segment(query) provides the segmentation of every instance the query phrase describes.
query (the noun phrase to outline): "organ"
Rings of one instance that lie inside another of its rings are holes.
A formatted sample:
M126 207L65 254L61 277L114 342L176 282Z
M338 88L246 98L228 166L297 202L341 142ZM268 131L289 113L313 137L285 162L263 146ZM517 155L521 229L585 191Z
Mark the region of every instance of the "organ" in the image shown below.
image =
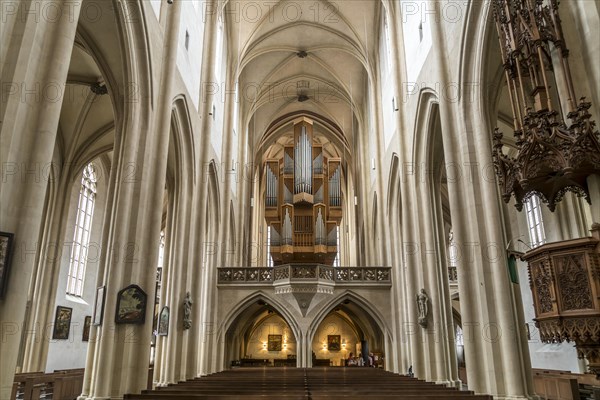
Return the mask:
M301 118L294 121L294 134L292 143L284 147L283 156L279 159L267 159L264 166L265 206L265 220L270 229L270 253L273 259L274 265L289 263L316 263L332 265L338 252L337 244L338 228L342 215L342 164L340 158L326 157L323 146L314 140L313 121L307 118Z

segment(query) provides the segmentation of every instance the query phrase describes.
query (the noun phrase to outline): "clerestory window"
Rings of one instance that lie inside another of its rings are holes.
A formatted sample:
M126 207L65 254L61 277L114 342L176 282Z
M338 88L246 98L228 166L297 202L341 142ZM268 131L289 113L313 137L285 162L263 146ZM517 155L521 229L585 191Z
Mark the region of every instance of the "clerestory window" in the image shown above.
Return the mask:
M84 168L82 176L74 234L71 252L66 293L81 297L83 294L83 285L85 274L86 264L90 239L96 192L97 175L94 164L90 163Z

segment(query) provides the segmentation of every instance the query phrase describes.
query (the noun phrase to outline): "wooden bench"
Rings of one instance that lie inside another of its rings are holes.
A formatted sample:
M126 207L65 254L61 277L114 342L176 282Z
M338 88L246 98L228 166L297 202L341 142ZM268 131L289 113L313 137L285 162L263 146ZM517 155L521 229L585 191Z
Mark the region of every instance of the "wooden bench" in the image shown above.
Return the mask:
M398 375L375 368L311 368L307 369L283 367L273 368L239 368L158 388L152 391L146 390L139 394L127 394L123 399L138 400L183 400L240 399L249 400L273 398L285 400L322 400L336 398L355 400L368 398L385 399L396 399L400 397L407 400L492 400L492 396L476 395L470 391L463 391L405 376Z
M559 370L533 369L533 381L535 394L547 400L579 400L581 397L581 392L593 392L600 387L600 382L594 374L585 374L573 373L569 371Z
M296 359L284 358L282 359L274 359L273 361L273 365L276 367L285 367L283 366L295 367L297 363L297 361Z
M270 366L271 364L269 360L267 359L241 359L240 362L240 366L243 367L247 367L266 366Z
M61 370L50 373L36 372L15 374L12 393L11 394L11 400L21 398L24 400L38 400L41 398L50 398L53 400L74 400L82 393L84 369L74 369L72 370Z

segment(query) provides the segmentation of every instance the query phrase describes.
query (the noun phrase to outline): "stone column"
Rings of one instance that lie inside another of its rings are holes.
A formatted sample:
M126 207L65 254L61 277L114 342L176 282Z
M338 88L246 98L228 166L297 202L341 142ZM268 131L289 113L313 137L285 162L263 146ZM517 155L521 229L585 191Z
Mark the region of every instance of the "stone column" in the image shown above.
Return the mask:
M374 140L374 160L375 171L370 170L375 176L375 190L377 194L377 204L372 204L369 202L370 207L369 214L371 217L369 221L376 217L372 214L373 207L377 208L377 219L373 221L375 224L375 230L370 237L373 238L377 237L378 241L373 241L374 251L372 257L369 261L368 265L379 265L388 266L389 261L388 248L389 231L388 224L384 222L385 208L382 206L385 204L384 193L384 183L383 164L384 154L382 154L384 145L381 132L383 132L382 112L380 102L381 95L380 91L379 82L370 81L369 97L372 99L370 112L377 117L373 117L373 131L377 133ZM370 76L376 76L375 72ZM370 161L367 165L371 165Z
M168 363L171 344L179 334L181 327L177 325L179 322L180 309L172 297L175 290L179 291L177 269L172 263L173 257L172 253L175 248L176 226L173 209L173 194L168 199L168 207L165 231L165 250L163 256L163 278L161 290L161 298L159 308L159 313L165 305L169 307L169 313L168 336L157 336L156 343L156 357L154 373L157 381L157 386L165 386L170 383L176 383L173 378L173 371L174 367Z
M395 247L399 247L393 287L399 305L396 326L397 348L399 352L399 373L405 373L411 365L414 367L422 364L421 359L422 355L417 346L420 341L420 329L417 323L414 300L419 282L415 269L408 266L415 266L416 256L414 247L415 243L408 242L408 238L414 238L414 224L409 204L415 204L413 179L409 180L409 175L407 169L412 162L412 143L410 135L401 134L408 130L404 116L408 115L407 101L401 101L406 91L407 72L406 68L403 32L401 28L402 20L399 3L390 1L388 9L392 65L394 76L395 92L399 111L395 113L395 117L399 140L398 156L399 160L398 173L399 194L401 210L398 211L401 219L401 223L398 233L398 241ZM389 354L384 356L389 359Z
M2 189L0 193L1 214L1 230L15 234L11 272L6 293L0 304L1 333L0 350L2 357L0 368L0 398L9 398L22 339L22 332L28 295L27 290L35 273L36 258L39 254L37 239L40 233L47 187L47 171L52 159L65 86L81 5L79 1L59 0L49 1L1 2L0 11L3 21L1 43L1 91L2 101L0 105L0 161L2 168Z
M418 293L424 286L424 280L421 256L422 246L419 230L420 221L418 221L413 209L409 207L403 207L403 228L402 237L411 239L401 243L405 266L405 286L402 290L405 294L404 298L406 311L402 320L401 331L402 338L406 341L409 355L407 362L408 366L412 365L415 376L424 379L430 379L428 355L429 351L426 347L426 331L419 326L418 321L416 297ZM419 202L416 173L402 178L406 180L404 187L407 197L403 199L402 204L418 204Z
M161 225L170 125L173 100L173 84L176 50L173 40L174 35L169 32L167 45L162 55L160 82L155 99L151 98L151 88L140 84L136 101L124 102L124 119L116 121L117 131L114 158L116 167L111 171L109 192L115 200L106 223L112 227L108 240L110 255L105 259L106 269L103 283L106 287L104 318L97 332L98 340L89 399L105 399L119 397L126 393L138 393L147 386L150 346L154 313L155 271L158 260L158 241ZM144 324L115 324L115 318L118 292L131 284L137 284L147 295ZM131 69L132 83L151 81L150 68L138 42L140 33L135 27L125 24L122 37L129 52L126 66ZM180 3L174 2L171 19L177 22ZM139 3L120 3L121 7L140 7ZM140 12L139 8L134 10L118 10L118 16L133 11ZM152 113L153 99L156 104Z
M593 175L587 178L587 182L590 194L590 198L591 200L592 206L590 207L592 216L592 222L600 222L600 175Z
M82 394L78 398L78 400L87 400L92 390L92 382L95 376L94 370L97 366L98 355L100 350L99 345L99 338L100 331L99 327L91 325L90 330L90 340L88 344L84 377L82 390ZM107 192L105 201L103 217L101 221L103 227L101 241L101 249L109 249L109 226L111 219L111 210L114 204L114 199L109 195L112 187L112 180L110 177L115 166L112 161L110 171L104 171L109 182L103 188ZM96 287L103 286L107 275L106 268L107 268L106 261L108 257L107 251L101 251L96 280Z
M207 371L205 364L206 350L207 321L203 312L207 307L204 292L207 268L204 252L205 240L212 240L206 237L205 231L208 224L206 211L208 195L208 177L207 173L209 160L210 134L212 127L212 109L214 93L210 86L215 82L215 74L213 62L215 56L217 23L218 19L216 11L218 6L216 0L210 0L203 3L205 19L203 42L204 44L201 77L201 86L199 111L201 120L201 126L198 140L200 153L196 161L197 181L194 192L193 213L196 217L192 236L198 245L194 250L192 256L192 264L196 266L192 279L192 288L196 306L193 315L196 320L192 328L194 340L189 349L190 353L196 355L195 376L206 375Z
M425 175L426 181L419 186L419 220L421 224L419 228L421 241L420 258L421 263L415 266L424 271L424 286L430 299L429 309L428 326L425 332L424 350L428 361L428 379L450 385L456 385L458 379L456 354L454 344L454 337L447 271L442 215L439 181L440 177L435 170L440 160L429 160L425 159L419 159L418 165L434 165L434 171L428 171ZM435 134L430 132L431 136L435 139ZM417 135L425 133L418 131Z
M168 249L165 253L163 275L165 279L165 297L161 298L161 306L169 306L169 326L168 337L157 337L157 343L161 341L161 359L156 361L161 363L159 384L176 383L180 378L180 367L177 362L181 357L180 344L182 334L181 307L181 300L186 293L181 294L181 283L185 276L185 271L180 261L184 256L180 246L185 240L186 234L181 232L187 226L184 219L179 215L180 209L179 204L187 191L178 185L178 175L169 187L167 236ZM169 141L176 133L172 132L172 120L174 89L174 79L177 68L177 54L182 2L178 0L163 8L165 25L163 41L163 53L157 112L157 135L160 135L164 148L168 148ZM163 173L165 175L167 160L165 156ZM175 174L181 172L176 170Z
M392 209L389 210L391 230L390 228L390 242L394 244L390 246L392 271L393 280L391 294L392 307L393 335L394 340L387 347L384 355L386 358L386 369L395 373L405 373L408 368L405 341L401 331L401 321L405 310L404 291L400 289L405 287L405 280L402 256L402 242L401 233L396 227L400 226L401 220L399 216L402 210L397 209L400 203L394 201L391 205ZM392 181L392 185L399 185L401 181L397 180Z
M181 184L175 184L173 189L171 206L172 214L170 229L171 238L170 243L170 255L168 263L168 284L166 298L162 301L170 310L169 333L167 337L162 337L163 355L161 369L161 376L160 383L164 385L181 381L192 377L188 367L188 359L194 355L187 351L193 330L184 329L183 312L183 305L188 290L192 296L192 311L198 307L190 283L191 270L195 266L188 262L188 250L190 225L188 216L190 212L189 205L191 194L185 183L185 179L181 176ZM192 324L198 323L192 316Z
M250 265L249 261L250 247L252 244L249 238L250 232L245 231L245 227L252 226L249 224L252 213L252 209L249 203L253 188L254 180L254 173L252 155L250 152L249 132L239 121L237 128L238 136L238 149L237 153L238 159L237 169L239 176L237 200L237 207L235 214L237 220L236 249L235 257L232 262L232 266ZM250 246L243 246L248 242ZM242 110L238 110L239 116ZM241 108L240 103L237 108ZM246 254L243 253L246 248ZM243 118L239 117L240 121Z
M462 231L458 241L464 245L469 243L473 244L473 257L459 264L459 293L466 293L461 298L461 312L463 303L475 302L480 310L479 328L471 339L481 342L481 347L489 349L480 356L493 372L488 379L489 385L487 393L523 398L532 392L531 371L528 346L521 328L524 321L519 320L517 308L523 305L516 303L507 268L506 244L501 224L502 219L496 182L485 177L485 170L481 169L472 169L473 183L465 182L460 186L465 193L468 187L477 186L477 195L463 203L478 215L477 219L470 219L467 215L461 214L463 226L470 232L480 232L477 237ZM484 166L491 161L491 137L483 133L493 131L480 117L484 112L474 111L471 115L472 130L465 125L465 131L476 133L470 138L462 138L473 144L475 152L460 160L458 165ZM468 289L461 287L461 277L469 273L479 278ZM467 359L467 369L482 368L477 360L471 368ZM465 352L468 346L465 340ZM462 267L465 271L461 274Z
M228 52L216 47L215 52L224 51L225 64L227 69L225 81L219 89L220 98L216 97L212 101L224 101L223 114L223 126L216 129L222 129L223 144L221 165L218 167L217 182L224 185L219 190L219 204L213 204L214 208L208 212L214 213L218 206L221 215L215 216L213 230L218 228L218 232L210 232L207 241L211 242L215 251L211 251L205 258L203 299L202 320L204 330L203 334L203 356L204 372L213 373L221 369L218 358L218 348L217 337L214 324L217 319L216 306L218 294L216 284L217 268L228 264L233 257L228 252L232 250L228 238L236 233L230 231L230 205L232 181L239 172L232 170L233 139L232 134L233 107L235 99L234 94L235 80L227 59Z
M303 368L308 368L312 367L312 343L309 339L309 334L304 330L299 330L300 337L296 338L297 342L297 363L298 367Z
M73 185L80 185L81 171L75 171L71 168L73 158L69 151L62 155L63 166L57 166L50 187L45 205L46 216L40 237L44 238L38 246L40 252L36 267L36 274L32 279L28 301L32 306L25 323L27 335L23 344L23 355L22 372L30 372L43 371L46 367L51 328L53 323L57 287L59 282L63 252L69 252L72 238L67 236L73 233L68 230L67 222L69 211L72 207L71 196ZM82 93L88 104L98 100L98 95L90 91ZM79 180L74 183L73 178L75 172ZM99 210L98 203L94 209Z
M235 237L235 232L230 232L230 204L232 187L236 187L241 171L235 168L233 157L234 153L233 123L235 98L235 85L236 85L234 73L226 59L227 71L224 85L221 89L221 100L225 103L223 109L223 125L222 130L223 144L221 168L221 181L224 185L223 186L220 209L221 209L220 221L219 252L219 266L223 266L230 265L235 255L230 253L235 250L229 242L228 238Z
M454 102L442 97L440 104L441 124L444 132L452 132L454 135L442 135L447 156L446 162L461 167L461 179L448 180L450 203L453 214L453 229L457 243L463 252L458 267L458 278L467 370L470 389L478 393L486 393L503 398L526 398L531 391L531 380L528 349L520 329L521 325L516 310L520 305L516 304L508 273L498 192L495 180L489 178L487 166L491 163L491 129L485 120L484 99L464 91L460 101ZM432 21L433 51L440 69L440 82L447 83L454 79L448 62L456 62L449 53L453 44L447 42L441 21ZM434 1L429 1L428 8L440 12L439 5Z

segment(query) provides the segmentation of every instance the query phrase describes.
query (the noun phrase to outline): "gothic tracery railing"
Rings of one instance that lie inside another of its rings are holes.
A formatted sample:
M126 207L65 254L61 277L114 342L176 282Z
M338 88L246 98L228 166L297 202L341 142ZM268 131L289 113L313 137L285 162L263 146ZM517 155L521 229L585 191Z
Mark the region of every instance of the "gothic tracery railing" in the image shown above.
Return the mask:
M457 283L458 279L457 272L457 267L455 266L448 266L448 276L450 283Z
M297 281L301 282L314 281L328 281L337 284L354 284L358 283L377 284L382 284L387 285L391 284L391 268L378 266L362 267L334 267L318 264L287 264L270 268L258 267L223 267L218 269L218 283L230 285L243 284L270 284L279 281Z

